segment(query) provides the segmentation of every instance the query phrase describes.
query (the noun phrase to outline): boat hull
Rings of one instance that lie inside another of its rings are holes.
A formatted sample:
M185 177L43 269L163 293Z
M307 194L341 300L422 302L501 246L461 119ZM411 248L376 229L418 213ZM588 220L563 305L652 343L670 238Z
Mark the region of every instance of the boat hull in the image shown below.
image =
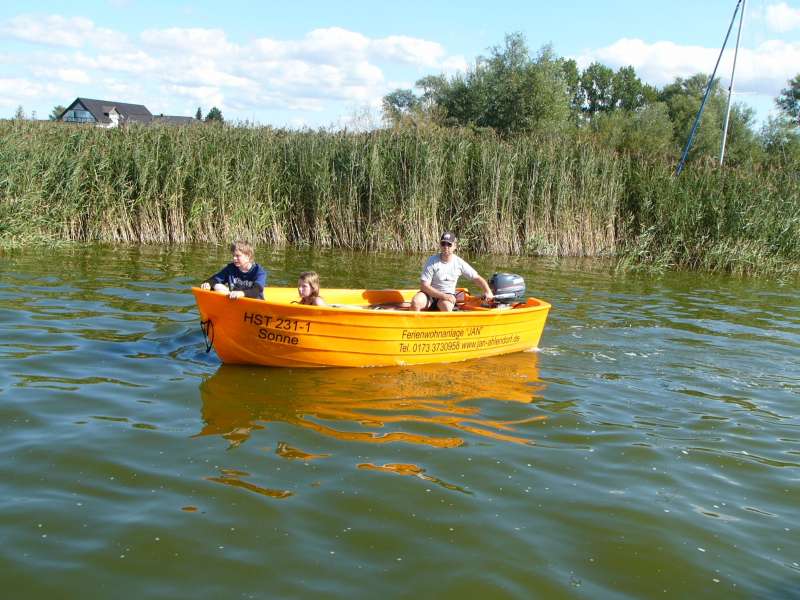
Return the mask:
M266 288L264 301L245 298L232 300L223 294L193 288L202 321L206 324L208 338L223 363L291 367L352 367L408 365L453 362L532 349L538 345L550 306L547 302L531 298L513 308L489 309L479 306L477 299L469 298L463 310L448 313L436 312L413 312L392 307L409 300L417 290L324 290L328 306L308 306L292 303L297 297L296 288Z

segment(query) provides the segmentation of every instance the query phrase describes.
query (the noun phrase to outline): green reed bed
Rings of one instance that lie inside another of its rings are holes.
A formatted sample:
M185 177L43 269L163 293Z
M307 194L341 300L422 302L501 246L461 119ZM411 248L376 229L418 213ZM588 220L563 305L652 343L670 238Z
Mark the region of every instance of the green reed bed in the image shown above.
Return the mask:
M111 130L54 123L2 121L0 129L0 245L11 246L45 240L162 243L225 241L238 236L273 245L290 244L377 250L420 251L435 247L441 229L454 229L470 250L489 253L565 256L619 255L623 264L660 267L679 266L743 272L796 270L800 240L797 175L778 169L744 172L693 166L680 178L671 177L672 165L621 156L578 134L527 136L503 140L490 133L453 130L386 130L363 133L314 131L292 132L262 128L209 126L169 127L133 127Z
M800 271L800 179L797 172L782 168L742 169L729 168L719 169L715 165L695 166L675 178L669 165L630 160L627 165L619 220L622 242L619 249L623 264L660 270L674 266L732 273L770 273L780 275L797 275Z

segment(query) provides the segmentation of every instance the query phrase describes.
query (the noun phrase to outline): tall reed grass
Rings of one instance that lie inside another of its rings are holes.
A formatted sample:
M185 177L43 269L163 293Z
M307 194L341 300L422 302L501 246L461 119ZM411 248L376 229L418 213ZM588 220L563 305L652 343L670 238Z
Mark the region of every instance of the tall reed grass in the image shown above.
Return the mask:
M696 165L674 178L670 166L641 160L629 160L626 167L619 215L620 255L625 265L660 270L677 267L741 274L756 273L796 276L800 273L800 173L785 168L757 166L751 169L720 169L714 164Z
M45 240L165 243L227 240L243 237L269 245L296 244L376 250L421 251L435 247L441 230L453 229L472 252L572 256L617 255L630 265L698 267L731 271L796 271L800 238L797 176L777 170L722 173L709 167L691 169L680 178L671 177L672 166L618 155L576 132L554 136L528 136L503 140L489 133L458 130L385 130L363 133L314 131L292 132L262 128L209 126L171 127L134 127L110 130L56 123L2 121L0 133L0 244L10 246Z

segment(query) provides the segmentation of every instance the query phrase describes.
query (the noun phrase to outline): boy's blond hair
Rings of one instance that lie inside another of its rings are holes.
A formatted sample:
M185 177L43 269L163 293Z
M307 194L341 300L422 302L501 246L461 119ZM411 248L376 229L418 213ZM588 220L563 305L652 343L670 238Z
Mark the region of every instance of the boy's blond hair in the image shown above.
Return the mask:
M237 250L243 254L247 255L252 262L254 259L254 251L253 247L249 241L238 240L231 243L230 250L233 255Z

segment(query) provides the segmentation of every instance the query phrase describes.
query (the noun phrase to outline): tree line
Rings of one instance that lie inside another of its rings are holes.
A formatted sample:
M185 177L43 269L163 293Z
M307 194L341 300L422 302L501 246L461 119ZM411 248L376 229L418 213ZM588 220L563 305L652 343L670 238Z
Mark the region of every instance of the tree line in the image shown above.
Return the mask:
M574 60L558 57L548 44L532 56L522 33L506 35L504 44L490 48L488 56L479 56L471 70L453 76L429 75L415 82L415 89L397 89L383 97L383 117L392 127L459 127L490 130L505 137L517 134L560 132L570 129L588 132L605 146L628 153L676 160L687 139L708 82L708 75L699 74L677 79L660 89L643 82L630 65L615 70L596 61L581 71ZM756 132L753 109L735 102L731 109L727 147L728 161L737 164L768 161L773 158L800 160L800 77L798 73L775 100L780 112ZM689 160L712 159L718 157L728 93L715 78Z

